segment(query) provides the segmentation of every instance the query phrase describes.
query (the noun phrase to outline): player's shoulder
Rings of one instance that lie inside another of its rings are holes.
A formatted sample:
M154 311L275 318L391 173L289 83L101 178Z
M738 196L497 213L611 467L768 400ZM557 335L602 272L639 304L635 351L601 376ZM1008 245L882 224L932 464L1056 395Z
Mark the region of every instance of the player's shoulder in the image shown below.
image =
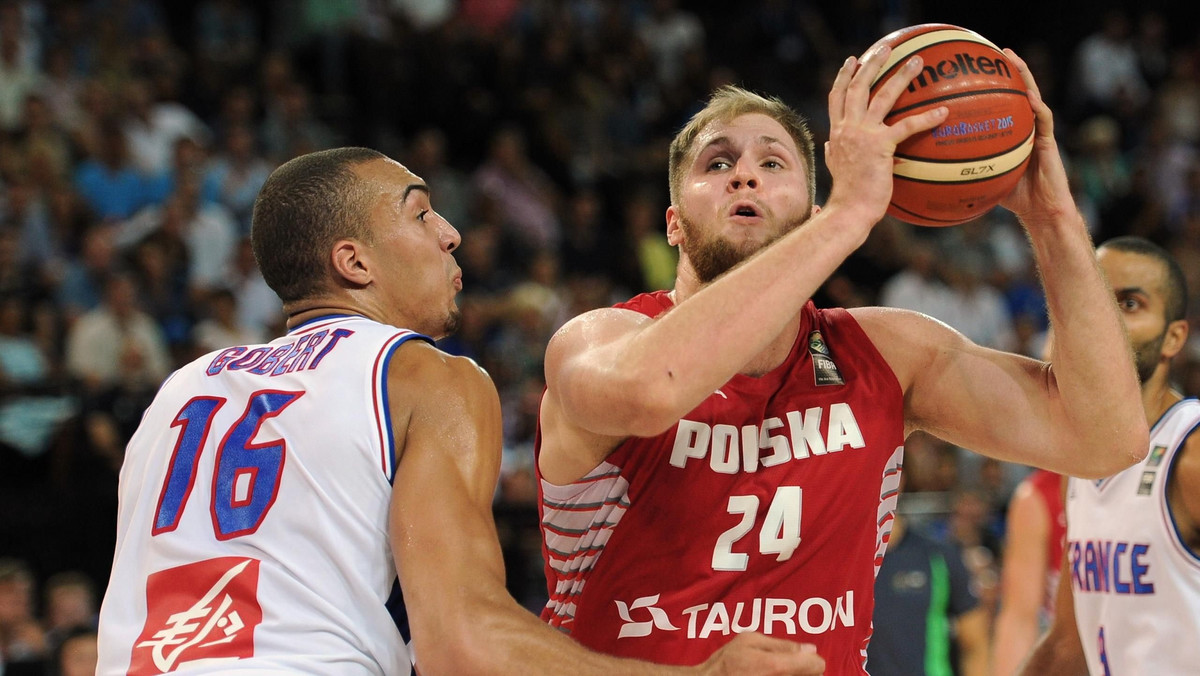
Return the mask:
M433 390L450 387L492 387L492 381L488 372L472 358L448 353L425 341L411 340L404 343L397 348L389 363L389 379L400 379L411 385L418 385Z
M948 325L926 314L909 309L883 306L861 306L863 307L846 308L846 312L868 331L907 332L915 329L925 331L954 331Z

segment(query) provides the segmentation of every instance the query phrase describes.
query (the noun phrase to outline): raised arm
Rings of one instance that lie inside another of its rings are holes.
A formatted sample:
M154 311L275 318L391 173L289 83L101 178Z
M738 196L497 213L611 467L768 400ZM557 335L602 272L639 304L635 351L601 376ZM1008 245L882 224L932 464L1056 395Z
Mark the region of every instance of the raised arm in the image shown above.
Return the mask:
M1039 613L1043 603L1048 552L1047 540L1050 532L1050 515L1043 499L1029 481L1024 481L1018 487L1010 501L1007 520L1008 525L1001 571L1000 608L996 621L993 666L993 676L1012 676L1033 647L1039 635Z
M586 649L544 623L517 604L506 591L503 559L490 507L500 464L501 420L498 398L490 378L469 360L447 356L426 344L410 343L401 347L391 361L389 395L398 459L390 517L391 543L412 628L413 648L422 675L455 674L562 674L566 670L577 676L624 674L822 674L823 661L808 647L759 635L743 635L698 668L669 667L605 656Z
M907 420L911 429L924 429L950 442L991 456L1081 477L1098 478L1115 474L1146 455L1149 436L1130 347L1111 292L1102 277L1087 229L1074 203L1054 137L1052 113L1041 98L1025 63L1006 49L1027 84L1036 118L1036 141L1028 170L1003 205L1015 212L1027 230L1045 289L1053 337L1053 364L981 348L938 322L898 312L855 312L898 375L907 395Z

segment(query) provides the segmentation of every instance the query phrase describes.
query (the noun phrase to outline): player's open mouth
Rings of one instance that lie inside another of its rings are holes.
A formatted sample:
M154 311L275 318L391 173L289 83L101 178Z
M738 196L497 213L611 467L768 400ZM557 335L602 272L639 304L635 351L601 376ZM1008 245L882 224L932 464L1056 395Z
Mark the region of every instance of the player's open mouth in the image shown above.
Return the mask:
M750 202L738 202L732 205L729 212L729 216L733 217L754 219L755 218L761 218L762 215L757 206Z

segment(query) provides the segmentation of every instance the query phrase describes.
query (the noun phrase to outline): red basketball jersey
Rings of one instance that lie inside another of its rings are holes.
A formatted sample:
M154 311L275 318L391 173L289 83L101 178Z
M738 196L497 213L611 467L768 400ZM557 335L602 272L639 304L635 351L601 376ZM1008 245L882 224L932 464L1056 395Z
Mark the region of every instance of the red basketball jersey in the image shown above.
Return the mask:
M800 335L785 363L761 377L735 376L660 437L627 439L599 466L576 483L561 487L540 480L543 546L550 599L542 617L589 647L606 653L678 664L699 664L739 632L752 631L816 644L830 674L861 674L871 630L874 579L885 550L897 498L903 451L903 391L887 363L846 310L819 310L810 302L802 311ZM618 305L654 317L671 308L668 294L657 291Z

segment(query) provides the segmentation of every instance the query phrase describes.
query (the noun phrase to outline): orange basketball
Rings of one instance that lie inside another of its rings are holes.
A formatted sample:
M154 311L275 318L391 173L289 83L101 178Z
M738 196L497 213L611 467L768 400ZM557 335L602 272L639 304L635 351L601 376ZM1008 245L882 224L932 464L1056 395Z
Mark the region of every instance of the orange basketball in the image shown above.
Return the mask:
M893 51L871 87L872 94L914 54L923 57L923 69L902 93L885 120L889 123L943 105L949 108L948 118L936 128L914 135L899 145L895 154L893 196L887 213L901 220L922 226L950 226L972 220L993 207L1013 189L1027 166L1034 140L1034 116L1026 95L1026 87L1015 66L997 46L973 31L947 24L922 24L894 31L875 44L888 44Z

